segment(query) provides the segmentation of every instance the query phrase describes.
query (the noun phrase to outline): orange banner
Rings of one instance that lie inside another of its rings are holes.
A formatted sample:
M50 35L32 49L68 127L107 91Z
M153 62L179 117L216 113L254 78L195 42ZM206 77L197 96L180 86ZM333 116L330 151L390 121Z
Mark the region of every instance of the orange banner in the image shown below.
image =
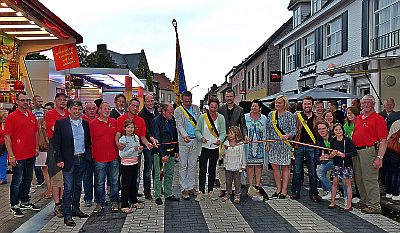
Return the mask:
M80 64L76 46L76 44L68 44L59 46L52 48L56 69L57 71L62 70L69 69L77 67L80 67Z

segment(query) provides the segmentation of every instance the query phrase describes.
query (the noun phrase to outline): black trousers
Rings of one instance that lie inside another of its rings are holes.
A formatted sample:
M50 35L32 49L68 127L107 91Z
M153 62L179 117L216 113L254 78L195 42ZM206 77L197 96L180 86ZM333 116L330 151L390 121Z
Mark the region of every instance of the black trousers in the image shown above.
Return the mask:
M121 201L121 208L125 208L129 207L129 205L128 201L130 200L132 204L134 204L138 202L137 196L138 192L137 187L137 179L139 164L134 164L136 165L122 165L121 168L122 174Z
M209 192L213 191L216 175L216 166L219 156L219 148L213 149L202 148L201 153L199 159L199 191L205 193L205 188L207 169L207 164L209 161L208 168L208 192Z

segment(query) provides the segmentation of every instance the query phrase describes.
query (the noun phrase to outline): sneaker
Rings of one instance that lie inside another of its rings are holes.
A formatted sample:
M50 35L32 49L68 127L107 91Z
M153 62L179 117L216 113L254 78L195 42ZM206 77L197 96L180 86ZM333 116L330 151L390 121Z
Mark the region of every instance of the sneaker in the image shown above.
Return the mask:
M354 197L352 200L352 203L357 203L361 200L357 197Z
M331 192L328 192L326 195L322 196L322 199L327 200L331 200L332 196L331 197ZM338 196L337 194L336 196Z
M392 196L392 200L396 201L400 201L400 195L396 196Z
M104 207L97 203L93 211L95 213L100 213L104 208Z
M344 206L347 206L347 198L344 198Z
M252 186L250 186L248 190L248 195L251 196L257 196L257 190Z
M20 208L14 208L14 207L10 209L10 212L16 217L20 218L24 217L24 215L21 210Z
M133 213L134 211L134 209L133 208L129 208L125 207L127 208L121 208L121 211L127 214Z
M156 198L155 203L158 205L162 205L163 203L162 199L160 198Z
M61 205L56 205L54 208L54 215L59 218L63 218L62 208Z
M119 206L117 202L112 202L111 209L111 211L116 212L119 210Z
M196 202L199 202L203 200L204 194L202 192L198 192L197 197L195 199Z
M30 189L30 193L35 193L36 191L36 189L32 187Z
M196 189L194 188L189 190L188 189L188 194L193 196L197 196L197 192L198 193Z
M208 193L208 196L210 200L214 201L218 200L218 195L213 191L212 191Z
M394 196L391 194L386 194L385 197L389 199L390 199Z
M381 214L382 212L381 208L377 208L367 207L361 210L361 212L365 214Z
M191 199L190 198L189 194L187 190L183 190L185 191L182 191L182 199L187 200Z
M23 204L21 203L20 205L20 209L23 210L29 210L27 209L31 210L38 211L40 210L40 208L29 202L27 204Z
M92 202L90 201L85 201L84 206L85 207L91 207L92 206Z

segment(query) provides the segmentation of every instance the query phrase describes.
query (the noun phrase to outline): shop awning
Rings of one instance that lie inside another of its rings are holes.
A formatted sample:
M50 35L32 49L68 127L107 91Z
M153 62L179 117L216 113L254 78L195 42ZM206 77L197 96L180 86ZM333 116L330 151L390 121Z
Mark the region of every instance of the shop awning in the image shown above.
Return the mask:
M292 95L289 98L289 100L303 100L306 96L310 96L314 98L312 99L319 100L330 100L347 99L360 98L357 96L349 93L345 93L333 90L322 88L315 88L302 92L298 94Z

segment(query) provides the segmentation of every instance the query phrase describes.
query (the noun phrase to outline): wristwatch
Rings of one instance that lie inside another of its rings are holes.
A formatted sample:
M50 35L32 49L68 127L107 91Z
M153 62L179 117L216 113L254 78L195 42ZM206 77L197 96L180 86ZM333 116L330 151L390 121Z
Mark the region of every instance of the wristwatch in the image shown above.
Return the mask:
M383 156L377 156L378 159L383 160Z

